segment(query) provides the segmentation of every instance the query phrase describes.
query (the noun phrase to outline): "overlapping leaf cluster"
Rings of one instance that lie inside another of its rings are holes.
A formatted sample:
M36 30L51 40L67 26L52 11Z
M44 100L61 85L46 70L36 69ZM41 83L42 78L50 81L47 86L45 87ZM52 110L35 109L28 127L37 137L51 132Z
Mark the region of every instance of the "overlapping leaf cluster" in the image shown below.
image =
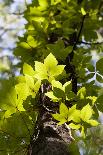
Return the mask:
M95 2L84 0L80 3L79 1L75 0L34 0L31 5L28 6L26 12L25 10L24 16L28 22L26 26L26 30L24 37L20 38L14 53L17 56L21 56L21 71L22 75L18 77L12 78L6 81L2 81L0 88L0 155L14 154L23 155L27 149L30 142L33 137L32 136L35 132L35 123L37 120L39 112L39 104L43 104L41 98L42 96L47 98L46 102L50 101L50 104L56 104L59 108L56 112L52 114L52 118L57 121L58 121L58 125L67 124L65 125L74 130L80 130L81 134L85 137L87 128L92 126L96 126L99 124L97 120L98 116L98 111L103 112L103 96L102 89L95 85L94 81L89 83L88 80L95 75L99 76L98 81L103 82L100 78L100 76L102 80L103 68L102 70L103 59L98 60L95 67L91 62L92 58L91 52L95 49L99 52L99 49L102 49L102 44L97 43L99 35L97 31L103 23L101 19L103 15L101 14L102 9L100 6L101 0ZM76 76L77 81L76 85L78 89L76 93L73 90L73 79L71 78L73 74ZM68 59L69 65L72 69L69 71L66 70L67 63L66 58L73 52L73 57ZM46 89L46 92L42 92L41 90L45 84L49 85L50 89ZM87 74L87 70L89 71Z

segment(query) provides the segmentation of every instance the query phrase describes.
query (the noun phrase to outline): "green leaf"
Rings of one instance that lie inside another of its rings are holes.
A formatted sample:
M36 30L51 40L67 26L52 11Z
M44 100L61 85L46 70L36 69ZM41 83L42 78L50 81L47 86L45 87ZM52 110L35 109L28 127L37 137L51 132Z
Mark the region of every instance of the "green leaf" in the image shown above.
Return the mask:
M15 88L18 95L17 100L18 98L18 105L19 103L20 102L23 100L27 100L26 99L29 94L29 91L27 85L24 83L20 83L16 85ZM24 92L24 90L25 90L25 91Z
M35 71L40 72L40 73L45 72L46 75L46 67L43 63L36 61L35 62Z
M30 134L32 134L33 132L33 127L32 120L31 120L26 112L18 112L14 114L13 113L12 117L9 117L5 122L2 127L2 130L6 131L12 135L14 135L14 137L24 137L24 140L28 139L29 142L30 138ZM28 132L30 131L30 133ZM29 131L28 130L29 128Z
M86 15L86 10L85 12L84 8L81 8L81 11L82 15Z
M98 82L103 83L103 79L102 76L101 76L97 74L96 75L96 79Z
M90 105L88 104L82 108L81 113L81 119L86 122L90 119L93 113L93 111Z
M59 81L53 80L52 80L51 84L52 82L52 87L55 87L60 89L63 90L63 86L62 85Z
M65 66L63 65L59 65L57 66L58 63L55 57L53 57L55 56L50 53L46 58L44 61L44 64L46 68L48 75L48 77L51 77L60 75L63 71ZM50 81L53 80L52 77Z
M103 75L103 68L101 67L103 64L103 58L101 58L101 59L97 61L96 66L96 70L99 71L100 74Z
M65 48L63 40L59 40L54 44L48 44L47 47L49 54L51 52L55 57L61 60L65 60L66 56L67 58L68 53L70 53L72 49L72 48L73 47L69 46L66 48ZM63 28L65 28L64 26Z
M63 86L63 90L66 92L64 93L68 95L68 93L72 90L72 86L71 81L66 82Z
M63 115L56 113L58 114L52 114L52 115L54 118L55 119L61 123L59 125L63 124L68 121L62 116Z
M20 42L19 46L20 46L26 49L30 50L31 48L29 44L25 42Z
M75 96L74 92L70 91L67 95L67 100L75 99L76 95Z
M75 129L77 130L82 126L79 124L70 123L69 126L71 129Z
M70 108L69 109L68 118L68 122L72 120L77 123L81 121L80 118L80 110L78 110L76 109L76 105L74 105Z
M46 69L51 68L57 66L58 63L56 59L52 53L51 53L45 58L44 63L44 65L48 68Z
M60 114L61 115L65 117L67 120L69 110L68 110L67 106L63 103L61 103L60 106L59 110Z
M45 65L43 63L35 61L35 72L36 70L35 78L40 79L38 80L48 79L47 75L47 71Z
M78 148L77 141L75 139L73 142L69 144L69 149L70 155L80 155L79 146Z
M22 83L18 84L9 91L5 99L4 98L4 102L1 107L2 107L3 110L6 110L5 115L6 118L10 117L10 115L17 112L18 111L25 111L24 107L23 106L23 101L26 100L26 99L29 94L29 90L26 84L25 83Z
M85 132L84 126L82 126L81 129L81 134L84 139L86 137Z
M59 99L55 96L54 95L52 91L45 93L46 97L47 96L55 102L59 101Z
M58 88L54 87L53 90L54 97L55 96L58 98L65 99L65 95L64 91Z
M52 114L52 115L54 118L55 119L59 121L58 125L65 124L63 123L67 122L68 114L68 110L67 106L63 103L61 103L60 106L59 110L60 114L56 113L58 114Z
M101 112L103 112L103 95L100 95L97 99L97 105L96 103L97 109Z
M29 90L29 95L33 95L32 96L34 99L36 95L39 90L41 83L41 81L40 80L36 80L36 79L28 75L25 75L26 83L27 86Z
M77 97L78 95L80 99L84 99L84 98L86 94L86 89L87 88L83 87L82 88L81 87L77 93Z
M42 9L46 9L48 5L48 0L38 0L39 4L42 8Z
M87 123L88 123L92 126L96 126L100 124L95 120L88 120Z
M27 41L30 46L34 48L38 46L38 44L37 40L35 40L33 36L29 35L27 38Z
M57 65L58 62L57 61L55 57L50 53L46 58L44 61L44 64L40 62L37 62L36 60L35 65L35 70L37 74L34 76L38 79L42 79L40 80L46 79L50 82L56 78L54 77L56 77L62 73L64 69L65 66L63 65Z
M32 76L36 75L35 74L35 72L31 66L25 63L24 62L23 69L23 74L26 75L26 74Z
M89 96L85 98L92 100L90 101L92 101L92 105L94 105L97 99L97 97L95 96Z

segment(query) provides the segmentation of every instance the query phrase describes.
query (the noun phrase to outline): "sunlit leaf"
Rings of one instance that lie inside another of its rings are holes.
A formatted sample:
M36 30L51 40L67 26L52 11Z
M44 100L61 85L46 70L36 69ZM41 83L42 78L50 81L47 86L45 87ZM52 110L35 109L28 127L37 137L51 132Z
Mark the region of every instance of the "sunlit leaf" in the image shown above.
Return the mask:
M85 105L81 111L81 118L83 121L87 121L91 118L93 111L90 105L88 103L86 106Z
M84 87L80 88L77 94L77 96L81 97L80 98L80 99L84 99L84 98L86 94L86 89L87 88Z
M100 124L95 120L88 120L87 123L88 123L92 126L96 126Z
M78 110L76 109L76 105L72 106L70 109L69 107L68 117L68 121L71 121L72 120L77 123L80 122L80 110Z
M64 103L61 103L60 106L59 110L60 114L66 118L68 117L68 113L69 111L67 107Z
M35 72L31 66L25 63L23 66L23 71L24 75L28 74L26 75L34 76L35 74Z
M75 129L77 130L82 126L78 124L77 125L72 123L71 124L70 122L69 126L71 129Z
M84 8L81 8L81 11L82 15L86 15L86 10L85 12Z
M37 40L34 39L33 36L29 35L31 36L28 36L27 41L31 48L32 47L34 48L37 47L38 43Z
M59 114L52 114L52 115L54 118L55 119L61 123L58 125L63 124L68 120L64 119L66 118Z

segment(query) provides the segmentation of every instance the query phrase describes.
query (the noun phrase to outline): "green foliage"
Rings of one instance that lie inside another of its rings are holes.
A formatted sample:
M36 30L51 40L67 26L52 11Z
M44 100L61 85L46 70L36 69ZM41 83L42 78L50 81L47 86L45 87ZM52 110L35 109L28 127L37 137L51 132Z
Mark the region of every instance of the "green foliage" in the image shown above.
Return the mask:
M77 110L76 107L76 105L75 105L68 109L65 104L61 103L60 106L60 110L59 108L60 114L56 113L58 114L53 114L53 116L56 120L60 121L59 124L59 125L64 124L64 123L73 121L73 123L70 123L69 126L71 129L76 129L76 130L80 128L81 128L81 132L84 136L85 132L84 134L85 123L88 124L92 125L93 126L97 126L98 124L98 122L94 120L90 119L91 118L93 114L93 110L92 110L90 105L88 104L81 109L82 110Z
M50 53L46 58L44 61L44 64L40 62L35 61L35 69L36 73L35 76L37 79L42 80L46 79L50 82L56 78L54 77L56 77L62 73L64 69L64 65L57 65L58 63L55 57Z
M25 150L27 151L29 145L32 141L34 137L36 123L41 110L40 107L49 103L49 106L53 108L54 113L50 113L51 117L53 117L55 122L59 121L57 125L64 124L73 131L80 131L82 136L86 138L88 128L99 125L98 120L99 111L103 112L103 94L99 87L94 82L88 82L88 80L96 74L101 77L103 73L103 59L98 60L95 67L91 62L92 58L91 53L96 48L98 53L98 42L99 36L97 32L99 28L103 25L102 15L101 11L98 10L101 1L99 0L95 3L90 0L83 0L79 5L77 1L67 0L34 0L31 5L28 5L24 15L25 18L28 22L25 27L26 31L24 37L20 37L14 52L15 56L20 56L21 60L21 75L19 77L11 78L8 80L0 83L0 133L0 155L25 154ZM87 75L87 70L90 72ZM54 106L58 107L56 110ZM100 45L99 48L103 49ZM77 148L73 149L77 151ZM16 151L20 149L20 152ZM46 108L47 111L48 106Z

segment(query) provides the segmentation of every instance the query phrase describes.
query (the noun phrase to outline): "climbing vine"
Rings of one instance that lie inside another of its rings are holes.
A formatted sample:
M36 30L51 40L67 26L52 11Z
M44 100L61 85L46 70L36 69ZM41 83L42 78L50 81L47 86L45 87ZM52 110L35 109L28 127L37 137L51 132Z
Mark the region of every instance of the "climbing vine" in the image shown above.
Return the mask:
M99 54L103 50L102 41L98 38L102 37L99 31L103 24L103 9L102 0L95 1L89 0L73 0L34 0L31 4L27 6L27 9L24 13L24 17L28 22L25 26L26 31L23 37L19 37L16 48L14 51L15 56L20 58L21 62L18 67L22 68L20 76L15 77L2 81L0 87L0 155L25 155L32 146L37 137L37 126L39 128L39 124L42 123L42 117L44 113L48 113L53 121L59 126L64 125L73 132L79 130L82 137L86 138L87 129L93 126L98 126L99 124L98 120L99 112L103 112L103 97L102 88L96 84L96 81L103 83L103 57L96 61L96 64L92 63L92 53L94 50ZM89 79L95 76L94 80L94 77L89 83ZM70 134L71 137L74 136Z

